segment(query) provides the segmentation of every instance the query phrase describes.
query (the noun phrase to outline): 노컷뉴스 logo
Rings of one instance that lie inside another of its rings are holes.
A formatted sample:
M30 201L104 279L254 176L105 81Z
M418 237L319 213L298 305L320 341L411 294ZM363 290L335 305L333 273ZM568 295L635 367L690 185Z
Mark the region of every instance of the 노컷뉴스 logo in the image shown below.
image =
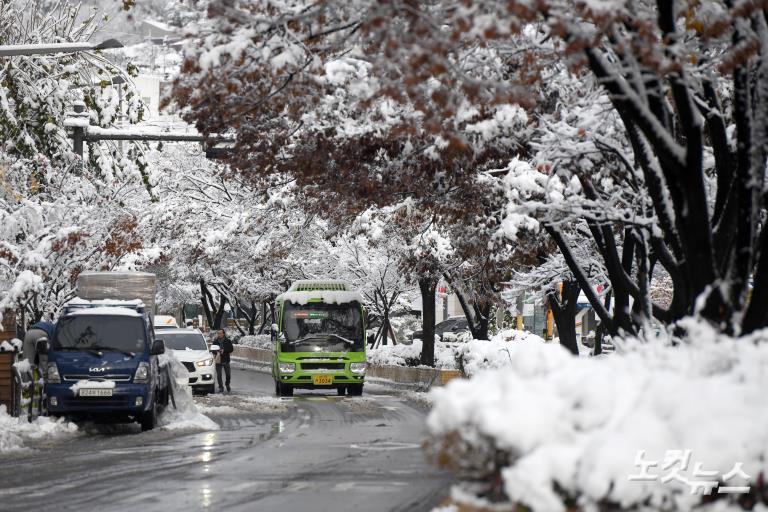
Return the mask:
M689 487L691 494L711 495L716 487L718 494L738 494L750 492L750 483L751 478L742 468L742 462L735 462L733 468L721 475L717 470L706 470L703 463L698 461L694 462L692 471L690 470L692 450L667 450L662 461L646 459L646 450L638 450L633 464L640 469L639 473L628 476L629 481L659 481L663 484L677 482ZM732 479L736 485L727 485Z

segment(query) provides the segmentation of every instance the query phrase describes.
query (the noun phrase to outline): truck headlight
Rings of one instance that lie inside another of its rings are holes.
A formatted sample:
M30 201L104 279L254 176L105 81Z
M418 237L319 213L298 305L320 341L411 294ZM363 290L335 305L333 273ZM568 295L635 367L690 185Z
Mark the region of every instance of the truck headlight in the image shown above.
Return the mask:
M279 369L280 373L293 373L295 370L295 363L289 362L280 362L279 365Z
M359 363L350 363L350 371L353 373L362 374L366 372L367 364L368 363L361 363L357 362Z
M60 375L56 363L50 361L47 366L47 370L46 375L48 383L53 383L57 384L61 382Z
M134 376L134 383L144 383L148 381L149 373L149 365L145 362L141 362L138 366Z
M200 367L211 366L213 363L213 358L209 358L195 362L196 366Z

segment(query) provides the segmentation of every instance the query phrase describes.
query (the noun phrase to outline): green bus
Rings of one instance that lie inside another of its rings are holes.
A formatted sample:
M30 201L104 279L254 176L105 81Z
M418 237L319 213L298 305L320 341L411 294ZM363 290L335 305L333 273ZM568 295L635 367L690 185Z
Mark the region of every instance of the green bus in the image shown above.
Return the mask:
M301 280L293 283L289 290L276 298L276 322L272 327L273 350L272 373L275 383L275 391L278 396L292 396L294 389L336 389L339 395L347 394L354 396L362 396L366 369L366 345L365 313L361 293L354 291L343 281L321 281Z

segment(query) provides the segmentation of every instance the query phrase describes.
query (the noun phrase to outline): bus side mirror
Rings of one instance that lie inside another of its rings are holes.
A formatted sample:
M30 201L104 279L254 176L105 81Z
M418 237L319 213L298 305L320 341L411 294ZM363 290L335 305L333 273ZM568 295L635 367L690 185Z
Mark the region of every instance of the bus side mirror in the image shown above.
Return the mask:
M48 354L49 346L49 341L47 337L43 337L38 339L35 345L35 350L37 354L46 355Z

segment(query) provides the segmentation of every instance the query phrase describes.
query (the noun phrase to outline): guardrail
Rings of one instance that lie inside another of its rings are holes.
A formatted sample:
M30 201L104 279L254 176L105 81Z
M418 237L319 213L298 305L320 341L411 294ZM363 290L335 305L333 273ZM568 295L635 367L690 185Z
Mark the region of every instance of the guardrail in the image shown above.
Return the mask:
M454 379L463 377L458 370L443 370L431 368L409 367L390 365L369 365L367 372L366 380L381 381L385 384L392 384L410 389L425 391L434 386L441 386ZM244 364L258 370L269 372L272 359L272 351L268 349L262 349L235 345L233 354L233 358L235 362Z

